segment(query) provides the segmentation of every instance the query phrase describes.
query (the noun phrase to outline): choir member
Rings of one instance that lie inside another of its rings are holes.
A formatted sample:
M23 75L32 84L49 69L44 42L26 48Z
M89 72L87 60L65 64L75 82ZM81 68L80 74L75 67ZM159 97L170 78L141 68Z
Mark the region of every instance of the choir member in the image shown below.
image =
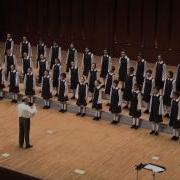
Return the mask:
M122 88L124 88L124 83L126 79L128 72L128 70L130 66L130 60L126 54L125 51L121 51L121 57L119 59L119 81L123 82L122 83Z
M142 56L142 55L140 52L139 55L137 57L138 60L136 68L136 80L137 84L141 87L139 88L142 88L146 72L147 67L147 63L146 62Z
M95 82L97 79L98 78L97 75L96 63L92 63L91 68L90 72L89 70L88 81L89 91L90 91L92 99L89 101L91 104L93 97L95 86Z
M31 56L32 58L32 51L30 42L28 41L26 36L23 36L22 42L20 44L20 54L22 58L25 51L26 52L30 58Z
M94 58L93 53L90 52L89 48L85 48L85 51L83 55L82 61L83 75L87 77L91 68L91 64L94 62Z
M111 58L108 54L107 48L106 50L105 48L103 56L101 58L101 68L100 77L103 78L103 84L105 84L105 80L108 73L111 69Z
M25 94L28 98L29 97L31 105L33 102L33 97L35 94L35 83L36 85L35 79L35 75L34 75L31 67L30 67L25 75L24 80Z
M144 104L145 102L145 109L144 113L148 114L149 112L150 99L151 99L152 92L155 86L155 81L152 75L152 70L150 69L149 68L146 72L146 76L144 80L142 91L143 99Z
M56 92L55 96L58 96L58 89L59 83L59 79L61 72L61 67L60 60L56 58L55 60L55 64L54 64L52 69L53 71L53 87L55 92Z
M88 86L84 76L83 75L80 79L80 81L78 85L77 84L76 97L77 101L76 103L78 107L79 105L79 112L75 115L79 116L80 114L82 117L85 116L86 112L87 101L88 95Z
M47 57L47 51L45 43L41 40L40 39L37 45L36 56L37 68L38 66L39 63L38 63L40 59L40 55L43 54L46 59Z
M93 120L99 120L101 118L102 102L102 87L101 82L100 80L96 80L95 83L95 87L93 95L92 104L92 108L95 109L95 114Z
M66 79L66 73L61 73L59 82L58 95L58 100L59 100L61 104L61 108L60 108L59 112L62 112L63 113L67 111L67 107L68 95L68 87Z
M16 70L14 65L11 65L11 69L9 73L8 79L9 85L9 93L13 94L12 95L12 102L17 103L18 96L19 90L19 75L17 70Z
M122 107L122 94L121 90L118 85L119 85L119 81L118 80L114 80L113 83L111 90L110 97L109 106L109 110L113 115L113 121L110 122L113 124L115 124L119 122L119 112L120 114L122 110L121 105Z
M166 79L164 83L163 94L163 101L165 113L165 117L169 117L170 111L171 102L173 93L175 90L175 81L173 77L173 73L172 71L168 71L168 74Z
M67 53L66 62L66 72L69 72L69 70L71 66L71 62L75 62L75 65L77 65L77 61L76 63L77 59L77 50L75 48L73 43L71 43Z
M44 100L44 105L43 109L49 109L50 107L50 103L49 99L52 98L52 81L49 74L49 70L45 70L44 72L44 76L42 78L41 91L41 95Z
M180 92L180 63L177 68L176 81L176 91L179 92Z
M141 115L142 98L141 91L140 93L140 88L139 84L135 84L134 87L132 94L132 97L130 101L130 107L129 114L132 118L132 124L131 128L138 129L139 127L139 119Z
M48 69L48 63L46 59L42 53L40 56L40 58L38 67L39 69L39 78L38 83L41 84L42 78L44 75L45 70Z
M126 103L127 104L123 107L126 109L128 109L129 103L132 97L132 92L134 88L134 84L136 83L136 78L134 74L134 69L135 68L131 67L130 66L129 71L126 78L124 83L123 94L123 99Z
M70 85L70 88L73 92L73 97L72 95L71 99L75 99L75 95L78 83L79 83L79 70L77 66L76 66L74 61L72 61L71 64L71 66L69 70Z
M3 90L5 87L5 73L0 63L0 100L4 99L3 98L3 93L4 95Z
M5 42L5 48L4 52L6 55L7 51L7 50L11 50L12 54L14 50L14 42L11 36L12 35L8 33L7 36L7 38Z
M171 108L170 117L169 126L172 127L173 131L173 135L171 139L171 140L175 140L175 141L179 139L179 135L180 123L180 97L179 92L174 92L173 94L173 98L171 104Z
M152 124L152 129L150 133L151 134L155 134L157 136L159 133L158 134L159 128L160 123L164 120L162 119L163 113L163 98L160 94L159 90L156 86L153 90L153 93L151 97L150 104L150 110L149 108L150 114L149 120Z
M31 67L32 67L32 60L31 59L26 52L24 52L22 60L22 73L24 77L26 73L27 74L28 69Z
M16 57L15 56L10 49L7 49L6 54L4 59L4 63L6 75L6 79L8 76L11 68L11 64L12 65L16 66Z
M50 55L49 53L50 63L50 68L51 70L55 62L55 60L57 57L60 61L61 63L61 47L55 42L53 42L53 44L50 49Z
M166 64L165 64L161 55L158 55L158 61L156 62L155 69L155 86L160 90L162 90L164 85L164 83L166 76Z

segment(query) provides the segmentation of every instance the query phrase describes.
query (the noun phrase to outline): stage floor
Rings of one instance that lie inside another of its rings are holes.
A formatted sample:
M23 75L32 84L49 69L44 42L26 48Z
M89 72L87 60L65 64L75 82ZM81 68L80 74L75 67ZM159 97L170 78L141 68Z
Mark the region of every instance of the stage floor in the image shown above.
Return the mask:
M149 162L165 166L167 170L165 173L156 175L158 180L178 180L180 176L180 143L170 141L170 137L167 134L161 133L158 137L150 136L148 131L143 129L136 130L132 130L126 125L119 124L115 126L110 124L108 121L101 121L97 122L88 117L83 118L77 117L72 113L61 114L55 110L43 110L40 108L37 116L32 120L31 129L31 141L34 146L32 149L24 150L18 148L18 123L16 105L12 104L7 100L0 102L0 159L0 166L4 167L39 178L50 180L73 180L77 179L86 180L129 180L136 179L136 173L134 165L141 162L145 163ZM139 175L139 180L151 180L152 178L151 172L143 170ZM74 172L77 169L84 170L85 174L81 175ZM6 157L2 157L6 153L11 156Z

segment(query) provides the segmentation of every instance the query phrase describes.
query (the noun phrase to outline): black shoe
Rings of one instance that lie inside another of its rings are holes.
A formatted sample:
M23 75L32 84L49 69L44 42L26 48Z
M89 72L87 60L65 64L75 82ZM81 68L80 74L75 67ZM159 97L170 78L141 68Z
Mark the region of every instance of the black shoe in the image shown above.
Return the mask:
M68 111L63 109L62 112L63 113L67 112Z
M63 109L60 109L59 112L63 112Z
M147 108L144 112L145 114L149 114L149 110Z
M101 119L101 117L97 117L96 121L97 119L97 121Z
M75 96L72 96L71 99L75 99Z
M131 128L133 129L134 128L135 130L136 125L132 125Z
M135 124L135 129L138 129L140 127L136 125Z
M153 130L148 134L152 134L150 135L155 134L155 131Z
M50 109L50 106L46 106L46 109Z
M29 149L27 148L32 148L34 146L30 145L28 145L24 148Z
M80 116L81 114L81 112L79 112L75 114L77 115L75 116Z
M179 140L179 137L175 137L174 141L175 139L175 141Z
M172 136L171 139L171 140L175 140L176 138L176 136Z
M156 136L160 135L159 134L156 130L155 135Z
M87 114L83 113L82 112L81 117L83 117Z
M44 104L43 109L47 109L47 106L45 105Z
M114 124L114 125L119 123L119 121L114 120L110 123L113 124Z
M0 100L3 100L3 97L0 97Z
M97 120L97 117L94 117L93 120Z

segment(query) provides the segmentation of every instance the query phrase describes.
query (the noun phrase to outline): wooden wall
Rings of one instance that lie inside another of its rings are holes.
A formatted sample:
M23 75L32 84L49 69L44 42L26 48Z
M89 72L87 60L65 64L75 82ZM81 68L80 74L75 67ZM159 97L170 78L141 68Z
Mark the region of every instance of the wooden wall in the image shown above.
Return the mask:
M163 54L167 63L175 65L179 63L180 51L180 0L35 0L26 1L24 0L15 0L11 1L3 0L0 3L0 39L5 41L5 35L8 31L13 34L14 39L18 42L21 40L22 35L27 35L31 42L35 44L39 38L43 38L49 46L55 38L65 50L71 41L73 41L80 52L87 46L91 48L95 54L101 54L104 48L108 48L112 56L119 57L121 49L127 50L130 57L134 59L139 51L143 52L148 61L154 61L158 53Z

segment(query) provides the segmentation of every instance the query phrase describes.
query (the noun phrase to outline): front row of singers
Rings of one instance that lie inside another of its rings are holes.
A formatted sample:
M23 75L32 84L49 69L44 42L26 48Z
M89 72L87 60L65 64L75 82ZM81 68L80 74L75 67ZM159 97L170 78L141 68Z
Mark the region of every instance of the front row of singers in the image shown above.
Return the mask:
M160 93L159 89L155 85L151 70L146 70L146 76L144 80L143 87L139 86L136 81L136 77L134 74L134 68L130 66L128 74L125 80L123 89L119 87L119 82L115 77L114 71L116 67L112 66L110 71L109 71L105 80L105 84L101 83L98 77L95 63L93 63L87 79L84 75L79 78L79 73L78 69L72 61L69 73L70 85L73 95L71 99L77 99L76 103L79 108L79 110L76 115L84 117L86 113L86 107L88 103L88 92L92 93L91 99L92 107L95 111L94 120L98 120L101 118L102 104L102 98L103 90L109 97L109 103L108 101L109 110L113 115L112 123L115 124L119 121L119 116L123 109L125 108L129 109L129 114L132 118L132 124L131 128L138 129L140 124L139 118L140 119L142 111L142 103L144 103L146 108L145 113L149 113L149 120L152 124L152 130L150 134L158 135L159 130L159 126L163 119L164 111L166 112L164 115L170 119L169 124L173 129L173 135L172 140L176 140L179 139L180 118L180 96L179 92L174 91L175 82L173 78L173 72L169 71L166 79L164 83L163 94ZM68 90L68 85L66 73L61 73L60 63L57 59L53 68L53 80L48 70L44 66L44 71L40 72L41 78L41 95L44 100L44 109L50 108L50 100L52 97L54 90L60 104L60 112L67 112ZM9 91L12 95L12 102L17 102L19 90L19 75L14 65L11 64L8 77L9 87ZM36 83L35 76L33 73L32 68L28 68L24 78L25 95L29 96L32 99L35 94L35 87ZM0 65L0 99L3 99L3 90L5 87L5 74L2 67ZM126 105L123 107L123 102Z

